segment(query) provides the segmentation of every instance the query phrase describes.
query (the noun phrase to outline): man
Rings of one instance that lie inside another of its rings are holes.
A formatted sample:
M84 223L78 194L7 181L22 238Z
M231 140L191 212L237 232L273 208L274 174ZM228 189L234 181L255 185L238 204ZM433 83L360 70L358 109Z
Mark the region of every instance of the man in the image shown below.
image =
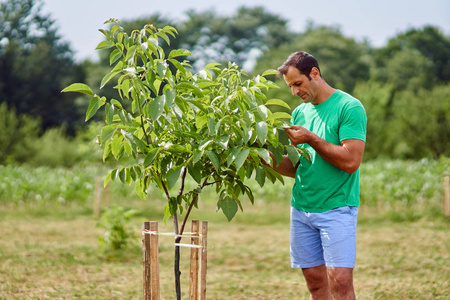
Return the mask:
M307 52L296 52L291 55L278 70L294 95L299 96L304 101L293 112L291 126L286 132L292 144L306 148L312 157L310 162L301 156L299 165L294 167L286 155L281 164L273 167L283 175L296 178L292 192L291 207L291 267L302 269L312 299L355 299L352 274L356 256L356 220L359 203L359 169L365 146L367 116L360 101L347 94L328 85L322 77L317 60Z

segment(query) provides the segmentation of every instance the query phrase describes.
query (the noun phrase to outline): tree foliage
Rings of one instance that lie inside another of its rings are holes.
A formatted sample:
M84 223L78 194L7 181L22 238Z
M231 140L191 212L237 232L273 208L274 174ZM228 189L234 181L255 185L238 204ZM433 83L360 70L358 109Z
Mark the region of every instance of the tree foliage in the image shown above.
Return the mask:
M450 37L445 35L438 27L428 25L421 28L413 28L398 34L389 40L387 45L376 50L374 54L378 67L383 67L389 64L390 60L399 52L407 50L417 51L431 62L433 71L431 71L432 77L437 79L439 84L446 83L450 80ZM415 72L423 72L419 70Z
M92 97L86 116L86 121L96 114L100 107L105 107L106 123L101 132L99 140L104 149L104 159L111 155L119 161L126 156L131 156L135 159L136 165L113 170L107 177L105 182L117 178L126 183L136 182L136 191L143 198L150 182L156 183L167 196L166 219L184 208L183 202L189 207L193 205L204 186L214 185L220 195L218 206L230 220L236 212L232 207L241 206L239 196L246 193L253 202L252 191L244 185L244 180L254 175L261 187L267 178L272 181L283 180L280 175L261 163L261 159L270 162L269 150L274 153L276 163L280 163L285 149L307 155L293 146L284 146L278 140L277 126L283 125L290 116L285 113L273 113L266 107L271 105L288 106L284 101L277 99L267 99L262 90L277 87L263 76L275 73L270 71L253 79L246 79L245 72L232 63L222 70L217 63L210 63L196 74L191 73L189 61L180 62L174 58L192 55L187 49L176 49L167 54L160 45L159 37L168 44L178 31L170 25L158 30L151 24L128 35L121 26L112 20L113 25L109 31L103 29L106 39L97 48L114 48L110 56L110 61L114 68L102 78L102 87L117 76L117 89L121 98L108 100L93 93L89 86L82 84L74 84L64 90L84 93ZM199 186L190 192L184 193L184 179L188 174ZM180 181L181 186L179 194L173 197L168 193ZM125 107L126 101L132 103L130 112ZM291 155L293 162L298 161L298 156ZM170 65L175 67L176 72L171 71Z
M11 107L15 107L18 114L27 114L41 117L43 129L67 123L73 131L75 123L80 120L79 113L75 110L73 105L74 95L61 95L60 90L70 82L83 80L84 76L82 69L74 63L69 45L61 41L52 19L40 12L41 8L40 2L35 0L7 0L0 3L0 101L5 102Z
M225 65L230 61L254 75L279 67L290 53L301 50L306 50L318 58L324 78L331 85L350 93L357 92L361 100L371 106L382 108L373 120L369 112L369 122L379 123L374 127L390 129L374 133L373 139L369 139L366 149L370 152L371 140L397 141L397 147L391 144L383 154L403 158L406 152L398 150L406 144L406 135L399 128L404 128L403 119L393 114L393 109L403 102L404 92L408 91L415 100L418 95L435 95L435 91L448 86L450 75L450 37L437 27L431 25L420 28L411 28L392 37L384 47L374 48L369 43L345 36L337 26L321 26L310 23L303 32L291 32L287 26L287 20L260 7L242 7L231 15L222 15L214 11L188 11L184 20L175 20L157 13L144 17L125 21L121 25L129 36L135 28L142 28L148 23L160 28L173 23L180 33L177 39L171 40L170 45L161 37L157 37L159 45L166 54L173 49L191 49L194 55L189 57L193 70L200 71L209 61L216 61ZM109 71L112 48L99 49L100 61L86 61L74 64L72 53L68 44L61 41L54 22L50 17L41 13L42 0L4 0L0 4L0 102L4 102L19 115L25 114L40 118L44 129L66 123L70 134L82 121L81 107L87 106L90 98L58 93L69 82L84 82L91 86L94 93L102 95L109 99L120 97L112 82L102 85L103 74ZM291 94L282 79L269 74L266 78L280 85L282 89L271 89L266 92L267 97L282 99L293 108L299 104L299 99ZM442 155L442 151L432 150L433 141L424 139L421 149L430 148L426 151L408 150L408 157L418 158L425 153L434 157ZM274 107L273 112L291 112L286 107ZM94 116L98 121L106 117L102 111ZM173 74L177 72L175 65L169 63L168 67ZM413 100L407 108L420 110ZM188 56L173 57L181 64ZM131 103L124 103L124 108L128 111L132 110ZM386 104L380 95L388 95ZM450 111L443 111L444 115L449 115ZM368 93L360 94L364 89Z

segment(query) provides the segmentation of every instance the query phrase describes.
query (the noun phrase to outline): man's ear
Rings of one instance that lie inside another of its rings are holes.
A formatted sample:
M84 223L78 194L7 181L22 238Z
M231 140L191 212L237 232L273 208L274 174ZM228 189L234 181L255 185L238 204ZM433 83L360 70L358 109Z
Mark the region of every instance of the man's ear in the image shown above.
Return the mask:
M316 79L321 77L319 69L315 67L314 66L311 70L310 75L311 77Z

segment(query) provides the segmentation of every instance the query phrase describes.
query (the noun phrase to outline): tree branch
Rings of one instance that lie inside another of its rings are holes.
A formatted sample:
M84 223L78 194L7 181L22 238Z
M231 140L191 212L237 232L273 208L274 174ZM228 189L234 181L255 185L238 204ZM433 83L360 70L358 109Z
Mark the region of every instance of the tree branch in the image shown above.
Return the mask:
M197 201L198 199L198 194L197 192L194 196L192 201L188 209L181 225L180 231L179 235L182 235L184 231L185 225L187 221L189 215L193 207ZM202 190L205 186L209 185L211 185L207 183L208 177L207 177L203 183L201 187ZM181 236L180 239L181 241Z

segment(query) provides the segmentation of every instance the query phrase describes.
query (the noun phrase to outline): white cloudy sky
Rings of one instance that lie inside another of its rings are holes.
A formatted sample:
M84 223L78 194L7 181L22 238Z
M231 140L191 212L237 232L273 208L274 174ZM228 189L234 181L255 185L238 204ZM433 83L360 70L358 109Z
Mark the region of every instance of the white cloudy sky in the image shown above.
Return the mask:
M121 20L128 20L157 13L178 20L184 19L186 10L193 9L200 12L212 8L219 14L227 16L233 14L237 8L244 5L249 7L262 6L270 12L278 14L288 20L292 31L303 32L308 20L312 20L315 24L326 25L339 25L345 35L360 39L367 38L375 48L384 45L388 39L405 30L412 27L416 28L428 24L440 27L446 35L450 34L450 0L442 0L324 0L307 1L301 0L226 0L219 1L209 0L93 0L43 0L43 8L45 13L50 13L59 28L59 32L65 40L69 41L79 60L90 57L94 59L98 56L94 49L104 36L97 29L106 27L103 23L110 18L115 18Z

